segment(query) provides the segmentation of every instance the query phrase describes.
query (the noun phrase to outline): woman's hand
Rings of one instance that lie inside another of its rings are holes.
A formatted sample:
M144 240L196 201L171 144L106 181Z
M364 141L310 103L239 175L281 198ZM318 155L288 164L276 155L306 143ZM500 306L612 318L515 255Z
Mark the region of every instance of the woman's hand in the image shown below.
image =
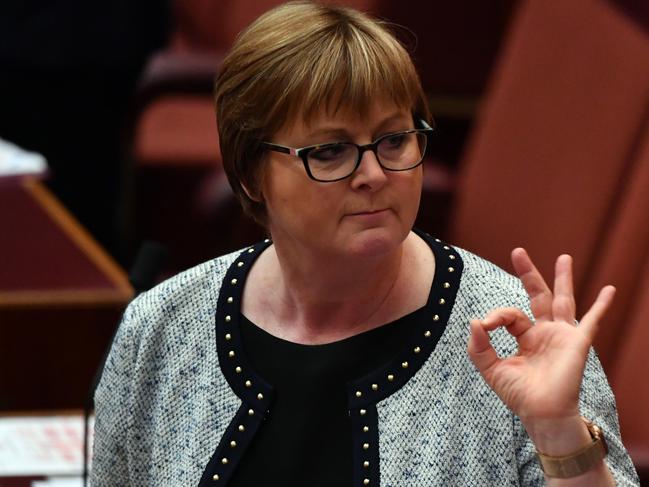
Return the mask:
M575 304L572 280L572 258L565 254L556 260L554 290L550 290L524 249L519 248L512 251L512 263L529 296L535 324L520 310L515 308L501 308L493 310L482 320L476 319L471 322L471 335L468 345L468 354L487 383L510 409L520 418L530 434L539 428L551 431L555 426L558 431L579 416L579 392L588 351L596 334L599 322L612 301L615 291L614 286L606 286L600 292L595 302L581 320L579 326L575 326ZM517 355L504 358L499 358L490 342L488 332L502 326L517 339L518 347Z

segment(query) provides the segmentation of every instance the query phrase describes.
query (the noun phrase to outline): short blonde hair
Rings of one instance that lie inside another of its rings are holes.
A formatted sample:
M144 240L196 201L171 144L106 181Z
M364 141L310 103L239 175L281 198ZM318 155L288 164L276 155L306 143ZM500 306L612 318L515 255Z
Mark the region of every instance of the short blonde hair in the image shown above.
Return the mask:
M261 193L264 153L260 141L269 141L283 127L300 117L306 122L323 109L335 112L342 107L361 113L367 112L372 102L380 96L412 111L414 116L428 120L430 116L419 78L410 56L385 23L349 8L312 2L290 2L268 11L240 33L234 45L224 61L216 82L215 95L218 128L224 169L235 194L246 212L262 225L266 224L266 212Z

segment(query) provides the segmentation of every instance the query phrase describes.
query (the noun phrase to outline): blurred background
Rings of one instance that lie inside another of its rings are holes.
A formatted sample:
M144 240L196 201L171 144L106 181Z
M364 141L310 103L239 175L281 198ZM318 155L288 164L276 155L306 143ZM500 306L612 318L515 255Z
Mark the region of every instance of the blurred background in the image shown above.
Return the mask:
M212 96L213 80L225 53L241 29L279 0L116 0L95 5L79 0L13 0L0 4L0 139L45 156L48 170L28 175L7 171L0 185L0 411L81 408L92 376L134 287L126 276L143 241L156 240L169 250L158 279L255 241L265 233L241 213L222 171ZM575 283L579 308L583 313L604 283L618 286L618 296L595 345L618 400L623 437L644 476L649 470L649 359L645 351L649 341L649 3L644 0L542 0L440 1L349 0L335 2L355 7L399 25L395 31L413 55L438 126L426 159L422 205L417 225L430 233L475 252L509 270L509 250L525 245L546 277L551 277L554 258L565 251L575 256Z

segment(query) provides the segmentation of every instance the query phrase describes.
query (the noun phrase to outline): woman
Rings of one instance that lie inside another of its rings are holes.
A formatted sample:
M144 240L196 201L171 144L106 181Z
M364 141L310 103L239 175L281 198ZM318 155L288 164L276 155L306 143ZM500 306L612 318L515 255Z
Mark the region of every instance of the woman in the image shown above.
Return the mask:
M614 288L605 288L577 328L569 256L558 258L553 292L549 290L523 249L514 250L511 259L522 282L474 255L412 230L421 194L423 154L432 123L411 58L384 25L350 9L295 2L268 12L241 34L224 63L216 88L217 117L225 171L245 210L266 227L272 239L185 271L137 299L127 310L98 390L93 480L95 485L363 486L518 485L637 485L636 475L620 439L612 394L590 345L600 319L612 299Z

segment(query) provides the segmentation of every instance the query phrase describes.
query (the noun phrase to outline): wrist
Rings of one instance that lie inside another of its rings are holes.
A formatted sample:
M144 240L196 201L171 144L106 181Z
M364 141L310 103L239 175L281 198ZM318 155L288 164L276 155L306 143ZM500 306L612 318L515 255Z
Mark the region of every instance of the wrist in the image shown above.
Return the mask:
M549 456L561 456L568 455L590 444L592 439L587 427L580 415L575 415L570 417L558 418L548 418L528 420L523 420L523 425L535 446L537 451Z
M528 422L526 426L530 432L537 450L537 454L541 467L547 478L568 479L578 481L578 486L585 480L581 475L588 475L588 482L603 475L605 471L603 460L606 456L608 451L605 439L602 430L592 422L580 416L578 420L586 430L588 437L586 443L582 443L582 430L577 425L576 421L572 417L568 418Z

